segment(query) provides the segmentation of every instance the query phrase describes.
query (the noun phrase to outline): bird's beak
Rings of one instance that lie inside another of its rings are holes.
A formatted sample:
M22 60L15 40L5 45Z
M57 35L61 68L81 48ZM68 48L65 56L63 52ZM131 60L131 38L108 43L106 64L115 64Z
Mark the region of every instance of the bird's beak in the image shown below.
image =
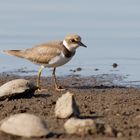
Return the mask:
M80 44L78 45L86 48L88 47L81 42L77 43Z

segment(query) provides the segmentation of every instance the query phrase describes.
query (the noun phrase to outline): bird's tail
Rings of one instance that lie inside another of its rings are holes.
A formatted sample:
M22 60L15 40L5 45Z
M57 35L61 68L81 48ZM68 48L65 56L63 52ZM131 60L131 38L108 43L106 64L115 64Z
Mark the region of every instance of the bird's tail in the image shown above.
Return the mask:
M25 51L19 50L4 50L3 52L6 54L12 55L17 57L24 58L25 53L23 52Z

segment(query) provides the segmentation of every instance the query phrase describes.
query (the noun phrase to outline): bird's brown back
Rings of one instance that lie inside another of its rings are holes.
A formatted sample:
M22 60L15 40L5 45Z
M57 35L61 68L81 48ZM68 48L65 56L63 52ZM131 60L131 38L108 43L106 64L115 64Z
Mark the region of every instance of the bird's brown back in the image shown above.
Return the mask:
M25 55L25 57L23 57L33 62L41 64L46 64L53 58L59 55L60 55L61 52L63 48L63 43L60 41L56 41L58 42L51 42L44 44L39 45L29 49L27 49L24 51Z
M54 42L50 42L45 44L38 45L34 47L24 50L10 50L4 51L5 53L19 57L27 59L35 63L43 64L47 64L51 59L59 55L60 55L60 54L63 49L63 45L62 41L52 41Z

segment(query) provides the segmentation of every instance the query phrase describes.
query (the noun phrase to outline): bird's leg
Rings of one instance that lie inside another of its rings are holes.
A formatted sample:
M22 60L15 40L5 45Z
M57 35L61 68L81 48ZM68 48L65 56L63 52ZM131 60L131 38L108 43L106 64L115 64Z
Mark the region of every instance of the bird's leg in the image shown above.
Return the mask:
M57 91L61 91L66 90L60 86L58 86L56 77L55 73L56 69L55 67L53 70L52 76L53 75L54 82L55 86L55 88Z
M37 83L38 90L39 89L41 89L40 83L40 79L42 71L44 67L45 66L41 66L38 72Z

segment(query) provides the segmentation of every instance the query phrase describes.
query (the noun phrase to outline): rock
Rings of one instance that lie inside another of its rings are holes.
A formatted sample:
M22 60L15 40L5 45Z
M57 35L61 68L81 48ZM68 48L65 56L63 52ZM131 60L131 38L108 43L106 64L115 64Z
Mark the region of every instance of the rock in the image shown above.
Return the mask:
M77 71L81 71L83 69L79 67L75 70Z
M137 115L134 119L136 124L137 124L140 129L140 115Z
M110 126L108 125L103 126L105 127L104 133L108 136L113 137L118 133Z
M118 66L118 64L117 63L113 63L112 66L113 68L117 68Z
M112 128L110 125L106 124L104 122L99 122L100 121L96 122L97 132L99 134L105 135L110 137L117 137L117 133L119 138L119 135L121 135L121 132L117 131L116 129ZM119 133L120 133L120 134ZM121 136L120 137L121 137Z
M82 68L78 67L78 68L72 70L71 68L70 71L75 72L82 71Z
M0 99L2 99L8 97L14 96L14 95L26 93L31 91L34 92L37 88L35 85L28 80L22 79L17 79L10 81L6 83L0 87Z
M74 96L72 93L68 92L67 93L63 95L57 100L55 108L55 116L58 118L67 118L73 115L76 116L80 115L79 114L79 111L78 106L77 106L75 101Z
M107 125L105 125L105 134L108 136L112 136L110 137L114 136L114 132L111 126Z
M47 126L46 122L41 119L38 117L34 115L25 113L21 113L19 114L13 115L8 118L5 119L0 122L1 123L0 128L0 130L6 133L7 133L18 136L29 137L35 137L46 136L48 133Z
M71 134L83 135L90 134L95 134L97 132L96 125L95 121L91 119L83 119L71 118L65 122L64 127L66 131L66 133Z
M119 138L123 137L123 133L122 132L118 132L117 135L118 139Z
M95 68L94 71L99 71L99 69L97 68Z
M140 120L140 115L137 115L135 118Z

